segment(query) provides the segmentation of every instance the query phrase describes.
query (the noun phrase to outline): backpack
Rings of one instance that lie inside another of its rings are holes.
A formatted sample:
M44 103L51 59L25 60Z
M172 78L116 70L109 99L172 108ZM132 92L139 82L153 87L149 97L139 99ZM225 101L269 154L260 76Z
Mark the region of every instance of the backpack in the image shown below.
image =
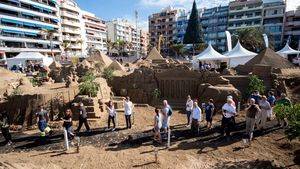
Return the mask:
M169 107L168 116L172 116L173 112L171 107Z

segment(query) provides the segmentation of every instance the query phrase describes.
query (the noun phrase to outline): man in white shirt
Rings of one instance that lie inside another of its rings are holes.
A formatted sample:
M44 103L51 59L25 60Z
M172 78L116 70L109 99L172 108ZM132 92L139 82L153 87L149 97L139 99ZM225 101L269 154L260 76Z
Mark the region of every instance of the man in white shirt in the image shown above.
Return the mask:
M125 101L124 102L124 109L126 122L126 126L127 130L128 128L130 129L132 125L131 122L131 117L134 105L133 104L130 100L130 97L126 97Z
M223 116L222 120L222 124L223 134L225 130L225 132L227 137L229 140L230 133L234 126L234 118L236 114L236 108L233 103L233 100L230 98L228 98L227 101L228 102L224 104L222 108Z
M197 102L194 102L192 113L192 121L191 130L193 134L199 134L199 123L201 120L201 108L199 107Z
M191 123L191 115L193 108L193 103L194 105L192 98L191 100L191 96L189 94L187 97L186 107L187 121L187 127L189 127Z

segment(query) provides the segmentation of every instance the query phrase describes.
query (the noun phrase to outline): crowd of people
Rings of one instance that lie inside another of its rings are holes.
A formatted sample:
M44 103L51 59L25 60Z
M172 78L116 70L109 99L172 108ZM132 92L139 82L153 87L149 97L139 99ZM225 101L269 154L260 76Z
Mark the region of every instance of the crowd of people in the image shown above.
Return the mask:
M276 99L273 92L268 92L268 97L264 95L260 95L258 91L254 91L249 98L249 105L246 109L246 127L245 134L250 142L253 138L253 134L255 127L259 130L262 131L266 129L266 122L273 117L272 112L273 107L278 104L282 104L288 106L292 105L291 101L287 98L285 94L282 94L280 98ZM186 102L185 109L187 120L186 127L190 127L192 135L198 135L200 123L203 119L201 114L205 114L206 125L208 130L212 128L213 118L216 113L216 109L213 99L209 99L206 103L202 103L200 107L197 99L192 100L191 96L188 94ZM161 143L163 138L166 136L170 128L170 121L173 114L173 111L167 100L164 100L162 109L156 108L155 107L153 128L154 138L157 142ZM227 140L230 140L232 132L236 124L235 119L238 113L236 104L232 96L227 96L227 100L221 109L222 114L221 127L221 135L225 136ZM83 102L78 103L79 123L77 128L74 134L72 127L73 124L72 119L72 113L71 109L67 109L63 119L63 126L67 133L69 139L73 139L76 134L80 132L82 126L84 123L87 132L91 131L88 121L88 115ZM53 134L53 130L48 126L49 117L48 112L44 110L43 106L39 106L36 115L38 128L40 131L40 136L43 137ZM115 131L117 126L116 125L117 111L115 108L113 101L109 101L107 106L108 120L106 131ZM132 125L132 117L134 106L129 97L124 98L124 115L126 123L126 129L131 129ZM0 114L0 125L2 133L6 141L9 146L12 142L11 136L9 132L9 124L7 115L5 112ZM283 127L287 125L287 121L283 119L277 119L279 124ZM113 126L111 129L111 122Z

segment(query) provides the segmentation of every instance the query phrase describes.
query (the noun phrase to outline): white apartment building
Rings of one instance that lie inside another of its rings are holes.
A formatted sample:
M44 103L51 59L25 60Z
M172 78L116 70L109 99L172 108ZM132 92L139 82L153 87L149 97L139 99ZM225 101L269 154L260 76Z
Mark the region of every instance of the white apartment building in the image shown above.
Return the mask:
M108 39L112 41L112 42L116 42L118 40L122 40L129 43L129 47L126 49L130 48L130 51L134 52L135 51L140 51L141 47L140 46L140 30L137 31L136 27L125 19L117 19L107 22L108 34Z
M84 43L84 33L85 35L84 27L81 10L75 1L71 0L63 0L65 1L61 1L60 8L61 29L62 39L62 43L61 47L63 51L62 54L66 57L84 57L85 53L84 54L84 50L86 47L86 43Z
M56 0L2 0L0 3L0 52L5 53L6 57L13 57L21 52L26 51L35 51L40 52L46 55L59 55L61 51L59 47L60 43L60 36L59 9Z
M236 29L245 28L256 27L258 28L262 26L262 19L263 13L262 15L263 9L263 0L234 0L236 1L231 1L229 4L229 13L228 26L228 30L233 31L238 30Z
M84 41L87 45L87 47L85 52L88 53L89 53L95 50L98 50L104 53L107 53L107 43L106 45L107 39L107 27L105 21L102 20L91 13L86 11L82 11L82 18L84 23L84 27L85 33Z

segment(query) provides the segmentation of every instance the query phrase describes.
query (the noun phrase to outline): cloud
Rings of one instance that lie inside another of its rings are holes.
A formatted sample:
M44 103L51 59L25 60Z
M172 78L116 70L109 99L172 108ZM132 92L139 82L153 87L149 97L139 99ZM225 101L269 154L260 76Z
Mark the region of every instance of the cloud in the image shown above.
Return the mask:
M299 6L300 6L300 0L287 0L287 10L286 8L287 11L294 10Z

